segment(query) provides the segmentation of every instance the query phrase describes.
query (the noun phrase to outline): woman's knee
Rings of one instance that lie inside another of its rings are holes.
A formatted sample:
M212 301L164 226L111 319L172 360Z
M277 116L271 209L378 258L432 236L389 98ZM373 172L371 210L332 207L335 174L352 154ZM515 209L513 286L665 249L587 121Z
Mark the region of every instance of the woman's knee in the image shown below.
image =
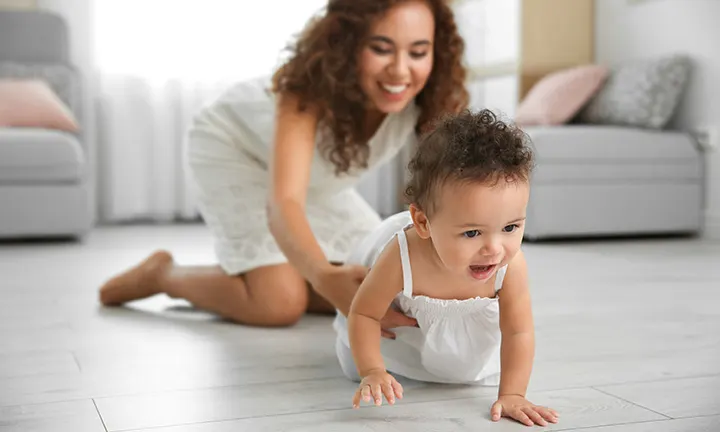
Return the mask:
M286 265L266 267L249 272L245 275L245 279L251 303L257 308L257 313L262 315L262 319L268 326L291 326L297 323L306 312L308 305L308 293L307 284L298 272Z

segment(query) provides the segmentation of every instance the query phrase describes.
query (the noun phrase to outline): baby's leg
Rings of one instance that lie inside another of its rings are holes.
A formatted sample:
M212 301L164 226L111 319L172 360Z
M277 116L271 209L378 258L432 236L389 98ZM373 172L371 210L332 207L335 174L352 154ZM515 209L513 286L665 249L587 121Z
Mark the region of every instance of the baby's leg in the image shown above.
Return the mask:
M345 345L339 337L336 340L336 354L342 370L348 379L355 382L360 382L361 379L357 371L357 368L352 355L350 348Z

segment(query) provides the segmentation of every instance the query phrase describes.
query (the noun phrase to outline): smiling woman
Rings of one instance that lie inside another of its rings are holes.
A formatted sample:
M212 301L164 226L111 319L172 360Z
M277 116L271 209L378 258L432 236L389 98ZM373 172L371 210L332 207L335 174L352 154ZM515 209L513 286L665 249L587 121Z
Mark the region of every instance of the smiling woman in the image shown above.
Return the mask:
M386 114L396 112L412 102L420 109L416 125L418 131L426 130L435 118L445 112L457 112L468 104L468 95L465 88L466 72L461 63L464 52L464 42L458 32L453 13L445 0L397 0L371 1L330 0L328 7L328 14L307 29L305 35L293 49L294 56L275 75L275 91L290 91L298 95L301 101L316 100L319 116L331 131L334 139L326 142L330 147L328 156L340 172L346 171L353 165L364 167L368 154L368 138L378 127Z
M465 108L468 99L462 62L464 46L446 0L330 0L325 11L310 21L271 80L261 79L236 84L195 116L188 140L188 161L198 189L202 216L214 235L219 267L176 267L169 252L157 251L137 266L112 279L100 289L101 302L111 306L159 293L186 299L196 306L242 324L278 326L294 324L307 310L347 314L352 298L368 269L344 264L350 251L380 223L379 216L354 189L363 174L393 158L404 146L416 143L419 132L428 128L437 116ZM389 309L388 326L414 325L413 321Z

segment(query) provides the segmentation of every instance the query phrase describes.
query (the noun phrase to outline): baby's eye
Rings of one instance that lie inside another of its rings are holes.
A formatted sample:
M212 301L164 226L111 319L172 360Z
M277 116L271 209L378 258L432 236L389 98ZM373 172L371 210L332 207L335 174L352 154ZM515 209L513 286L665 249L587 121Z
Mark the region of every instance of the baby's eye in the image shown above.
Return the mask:
M510 233L514 231L519 226L516 224L510 224L512 225L505 226L503 229L504 232Z
M478 230L471 230L463 233L464 236L468 238L473 238L481 234L479 232Z

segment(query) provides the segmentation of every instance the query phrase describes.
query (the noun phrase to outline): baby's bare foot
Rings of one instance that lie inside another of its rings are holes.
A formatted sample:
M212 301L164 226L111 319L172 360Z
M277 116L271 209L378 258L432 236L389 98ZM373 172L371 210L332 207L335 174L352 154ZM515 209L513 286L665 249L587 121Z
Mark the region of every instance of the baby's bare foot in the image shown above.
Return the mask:
M99 295L101 304L108 306L115 305L120 305L127 302L144 298L160 293L160 279L172 263L172 256L169 252L160 250L155 252L136 266L114 277L108 281L101 287Z

